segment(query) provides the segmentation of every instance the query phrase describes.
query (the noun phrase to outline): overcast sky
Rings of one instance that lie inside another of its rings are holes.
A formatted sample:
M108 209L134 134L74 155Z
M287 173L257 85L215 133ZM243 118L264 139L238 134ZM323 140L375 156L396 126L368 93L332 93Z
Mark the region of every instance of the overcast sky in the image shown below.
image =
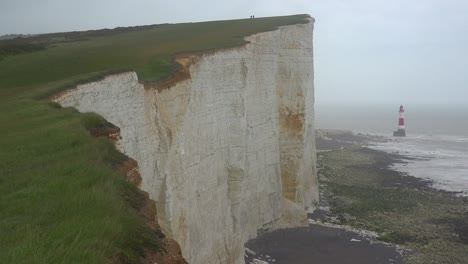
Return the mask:
M235 0L231 1L205 0L192 1L128 0L0 0L0 35L14 33L38 33L93 29L137 25L244 18L254 14L258 17L304 13L311 14L316 20L314 40L315 48L316 103L375 103L410 104L429 103L433 104L468 105L468 0L462 0Z

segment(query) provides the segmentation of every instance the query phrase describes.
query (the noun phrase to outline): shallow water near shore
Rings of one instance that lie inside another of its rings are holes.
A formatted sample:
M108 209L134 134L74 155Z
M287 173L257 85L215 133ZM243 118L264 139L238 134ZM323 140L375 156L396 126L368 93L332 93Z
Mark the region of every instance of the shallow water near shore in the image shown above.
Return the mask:
M459 136L429 136L425 135L413 136L411 135L405 138L392 138L387 142L380 142L370 146L370 148L387 152L400 154L407 158L398 163L393 164L391 168L415 177L432 180L434 188L457 193L462 196L468 196L468 138Z

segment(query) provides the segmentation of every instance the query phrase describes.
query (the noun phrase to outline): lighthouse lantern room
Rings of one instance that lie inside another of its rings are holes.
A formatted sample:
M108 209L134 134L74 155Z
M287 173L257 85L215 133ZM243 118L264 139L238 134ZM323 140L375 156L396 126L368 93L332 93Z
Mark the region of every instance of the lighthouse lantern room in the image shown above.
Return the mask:
M402 105L400 106L399 115L398 130L393 132L393 136L398 137L405 137L406 135L405 128L404 113L404 109Z

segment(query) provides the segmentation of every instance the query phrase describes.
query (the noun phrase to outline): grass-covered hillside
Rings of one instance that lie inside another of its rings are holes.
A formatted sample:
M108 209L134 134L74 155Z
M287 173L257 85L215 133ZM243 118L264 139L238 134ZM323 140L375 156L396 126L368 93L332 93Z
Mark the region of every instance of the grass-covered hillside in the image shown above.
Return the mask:
M91 137L88 130L106 122L94 114L81 114L73 109L61 109L41 98L75 83L95 78L109 72L130 69L135 70L141 80L156 81L168 75L176 68L173 61L174 55L178 53L232 47L244 44L243 37L257 32L273 30L276 26L306 22L307 15L198 23L173 24L81 32L50 34L20 39L0 41L0 258L1 263L96 263L109 262L117 256L123 256L132 263L137 260L142 247L157 246L156 236L144 228L144 223L137 214L139 195L135 187L125 181L125 177L115 171L115 166L125 158L118 154L110 141Z

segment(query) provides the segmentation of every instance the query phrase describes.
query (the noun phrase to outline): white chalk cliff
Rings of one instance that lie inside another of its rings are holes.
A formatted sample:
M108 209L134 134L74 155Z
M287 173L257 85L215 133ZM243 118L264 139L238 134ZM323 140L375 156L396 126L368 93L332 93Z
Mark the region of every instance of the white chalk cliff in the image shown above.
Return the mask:
M96 112L121 129L121 138L117 143L118 149L138 162L142 181L141 187L157 204L159 221L167 235L178 242L187 261L196 264L225 263L244 263L244 243L264 231L274 228L300 224L305 218L306 210L313 208L318 200L318 188L315 165L313 57L312 41L313 19L309 19L309 23L285 26L273 31L255 34L247 38L250 43L241 47L202 54L181 56L178 61L184 66L190 77L178 82L151 85L140 83L135 72L112 75L98 81L78 86L55 96L53 100L66 107L73 107L82 112Z

